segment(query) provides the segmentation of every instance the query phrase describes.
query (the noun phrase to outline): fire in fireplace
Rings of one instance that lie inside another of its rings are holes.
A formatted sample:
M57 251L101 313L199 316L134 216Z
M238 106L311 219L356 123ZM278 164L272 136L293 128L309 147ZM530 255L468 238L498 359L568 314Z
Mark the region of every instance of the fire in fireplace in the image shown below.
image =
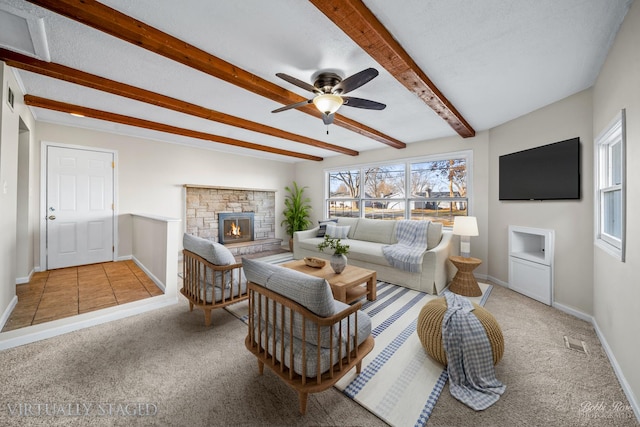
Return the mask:
M254 240L254 212L244 212L240 213L218 213L219 235L219 242L223 244L243 242Z

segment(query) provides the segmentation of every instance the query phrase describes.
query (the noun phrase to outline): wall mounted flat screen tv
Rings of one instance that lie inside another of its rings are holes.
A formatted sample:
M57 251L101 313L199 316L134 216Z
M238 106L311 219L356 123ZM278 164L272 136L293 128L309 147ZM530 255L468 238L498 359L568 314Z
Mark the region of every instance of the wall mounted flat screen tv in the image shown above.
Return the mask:
M559 142L505 155L499 157L499 200L563 200L580 199L580 142L579 137Z

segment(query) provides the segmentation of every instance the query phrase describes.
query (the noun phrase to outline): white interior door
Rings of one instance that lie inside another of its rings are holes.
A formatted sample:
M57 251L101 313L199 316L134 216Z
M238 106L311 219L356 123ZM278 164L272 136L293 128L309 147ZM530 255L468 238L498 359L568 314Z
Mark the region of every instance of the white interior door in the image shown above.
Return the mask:
M47 211L46 215L47 253L47 268L51 269L109 261L113 261L114 253L114 223L115 219L114 202L114 153L81 149L47 146Z

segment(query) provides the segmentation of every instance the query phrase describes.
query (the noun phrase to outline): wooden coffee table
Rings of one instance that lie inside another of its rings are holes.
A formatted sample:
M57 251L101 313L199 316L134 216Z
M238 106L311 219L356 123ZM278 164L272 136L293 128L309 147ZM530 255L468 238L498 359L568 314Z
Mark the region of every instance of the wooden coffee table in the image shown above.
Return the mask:
M332 290L333 295L336 300L349 304L366 294L368 300L372 301L376 299L376 291L377 275L375 271L353 266L348 264L342 273L336 274L332 269L328 261L323 268L315 268L307 266L303 260L298 260L282 264L282 266L288 268L314 276L324 278L329 284Z

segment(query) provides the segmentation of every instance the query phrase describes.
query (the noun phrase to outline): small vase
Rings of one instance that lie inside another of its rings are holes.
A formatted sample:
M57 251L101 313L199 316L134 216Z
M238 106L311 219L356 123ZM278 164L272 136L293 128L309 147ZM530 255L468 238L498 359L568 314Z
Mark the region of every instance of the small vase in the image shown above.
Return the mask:
M330 264L332 268L336 274L340 274L346 267L347 263L347 259L346 255L342 254L335 254L331 256L330 260Z

